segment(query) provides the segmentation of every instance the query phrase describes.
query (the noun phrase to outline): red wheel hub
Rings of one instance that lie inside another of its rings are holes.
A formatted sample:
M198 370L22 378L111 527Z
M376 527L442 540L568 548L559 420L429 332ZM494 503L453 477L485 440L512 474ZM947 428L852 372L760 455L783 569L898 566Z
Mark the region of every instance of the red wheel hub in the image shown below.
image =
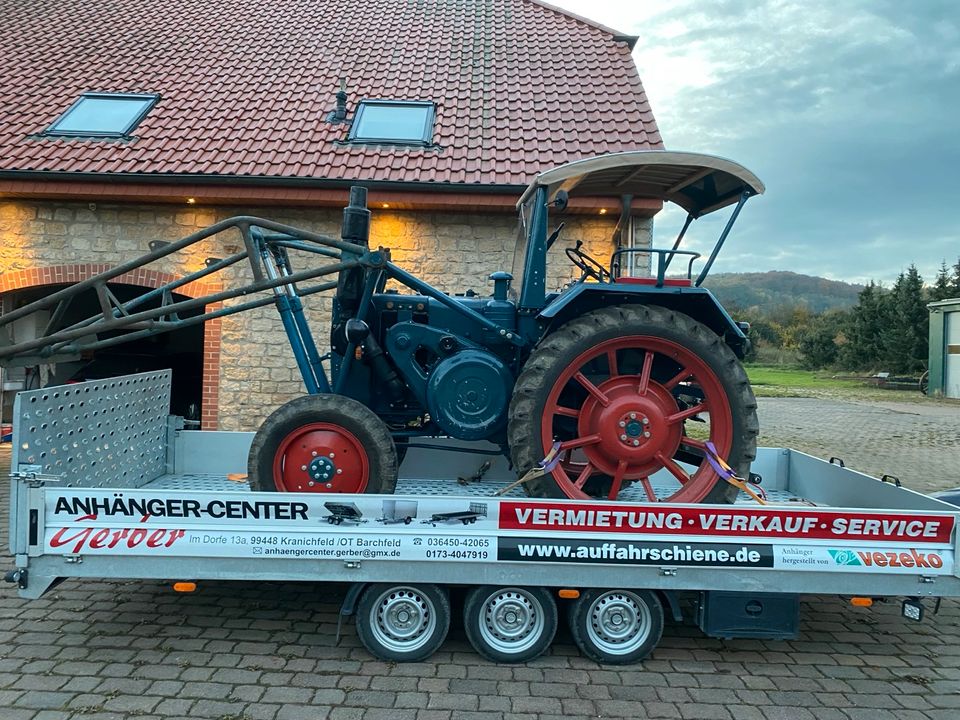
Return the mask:
M274 482L279 491L294 492L344 493L363 493L369 481L369 460L363 446L353 434L338 425L326 423L313 423L301 427L289 433L280 444L274 456L273 469Z
M559 439L565 457L552 473L563 493L572 498L588 498L589 481L596 475L608 478L609 489L603 490L609 499L616 499L625 483L640 481L650 501L658 500L649 477L664 469L679 487L665 499L675 502L699 502L710 492L719 477L705 459L692 472L673 459L682 448L702 456L706 440L685 435L684 420L709 416L709 435L722 457L729 453L733 438L732 417L728 400L716 373L700 357L676 342L653 336L628 336L605 341L582 353L563 371L551 389L545 405L541 431L544 453ZM630 367L631 373L620 372L622 367ZM693 401L677 401L681 395ZM569 419L575 419L575 432Z
M667 424L666 417L678 411L677 403L671 394L660 386L650 385L645 395L638 395L638 379L634 376L616 376L602 383L597 388L610 400L605 407L595 396L589 396L582 406L578 420L578 436L600 435L599 443L583 446L583 452L598 472L613 476L621 460L627 460L624 479L634 479L652 474L664 465L655 459L657 454L666 453L671 457L678 447L682 433L681 423Z

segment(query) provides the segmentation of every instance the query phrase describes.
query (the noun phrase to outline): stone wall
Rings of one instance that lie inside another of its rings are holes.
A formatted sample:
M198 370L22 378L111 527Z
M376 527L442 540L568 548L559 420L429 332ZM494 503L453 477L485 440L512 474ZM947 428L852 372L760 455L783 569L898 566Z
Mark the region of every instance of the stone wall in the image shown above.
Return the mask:
M175 240L232 215L251 214L337 237L339 233L341 210L238 207L212 207L34 202L0 200L0 274L55 265L98 263L116 265L147 252L149 240ZM490 292L489 274L497 269L511 270L518 222L513 214L448 213L373 209L370 245L390 247L395 263L433 285L450 293L473 289L482 295ZM218 339L208 335L207 344L219 343L219 392L210 396L218 399L218 427L229 430L254 429L271 409L304 392L292 355L273 306L223 318ZM611 239L616 219L609 216L574 216L566 218L567 227L548 259L548 291L579 276L563 255L563 248L582 238L586 250L606 264L611 251ZM206 240L184 252L156 262L150 268L178 276L201 268L207 257L223 257L241 247L240 237L234 230ZM326 348L329 325L330 298L322 294L308 298L309 318L321 348ZM237 266L222 274L222 285L227 288L250 276L249 266ZM300 268L324 261L315 256L294 258Z

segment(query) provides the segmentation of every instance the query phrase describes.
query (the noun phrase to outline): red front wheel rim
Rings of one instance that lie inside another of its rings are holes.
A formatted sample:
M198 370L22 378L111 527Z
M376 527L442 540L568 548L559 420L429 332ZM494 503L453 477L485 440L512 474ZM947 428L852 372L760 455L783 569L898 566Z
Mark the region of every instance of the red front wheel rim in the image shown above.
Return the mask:
M363 446L354 434L338 425L327 423L312 423L297 428L286 435L277 448L272 465L274 482L277 490L284 492L349 493L364 493L369 480L369 459Z
M726 459L733 445L734 431L730 404L719 378L707 362L684 346L664 338L641 335L620 337L601 342L578 356L561 373L548 394L541 423L541 439L545 455L556 440L561 443L562 462L551 473L561 491L569 498L586 499L600 496L614 501L626 485L639 482L648 501L700 502L710 493L720 477L703 457L706 440L712 441L721 456ZM664 469L674 485L666 496L656 493L650 476ZM674 459L678 453L700 460L692 469Z

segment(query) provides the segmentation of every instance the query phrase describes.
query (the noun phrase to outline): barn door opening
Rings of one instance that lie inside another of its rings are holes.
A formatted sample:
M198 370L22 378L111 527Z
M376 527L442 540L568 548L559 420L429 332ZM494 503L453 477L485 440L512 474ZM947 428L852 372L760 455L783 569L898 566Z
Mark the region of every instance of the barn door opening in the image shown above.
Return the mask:
M145 338L84 354L74 361L5 370L4 390L12 391L162 369L172 369L171 413L187 418L189 428L199 429L203 394L204 326L200 324ZM60 290L68 285L47 285L40 287L26 288L5 293L3 297L3 310L7 312ZM95 291L91 289L73 300L63 322L69 325L98 313L100 308ZM49 318L39 313L12 323L13 341L18 342L36 338ZM151 290L135 285L118 283L110 285L110 289L121 303L133 299ZM11 391L4 394L4 417L10 417ZM180 319L203 313L203 307L189 313L180 313ZM140 309L159 307L158 299L144 304ZM186 300L186 296L174 294L174 300ZM112 333L104 333L100 337L110 337Z

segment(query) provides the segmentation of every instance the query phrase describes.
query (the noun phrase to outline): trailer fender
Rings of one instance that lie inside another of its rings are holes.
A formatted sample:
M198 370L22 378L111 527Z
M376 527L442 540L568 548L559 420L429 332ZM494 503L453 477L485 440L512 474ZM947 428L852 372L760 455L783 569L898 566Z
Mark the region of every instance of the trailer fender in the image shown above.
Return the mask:
M683 622L683 616L679 601L677 592L672 590L659 590L655 591L659 596L664 606L669 609L670 613L674 622L679 623Z
M348 589L343 600L338 616L337 630L335 644L339 644L342 626L344 619L355 614L357 603L361 594L369 583L354 583Z

